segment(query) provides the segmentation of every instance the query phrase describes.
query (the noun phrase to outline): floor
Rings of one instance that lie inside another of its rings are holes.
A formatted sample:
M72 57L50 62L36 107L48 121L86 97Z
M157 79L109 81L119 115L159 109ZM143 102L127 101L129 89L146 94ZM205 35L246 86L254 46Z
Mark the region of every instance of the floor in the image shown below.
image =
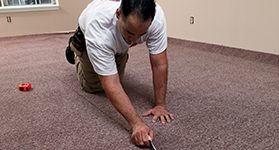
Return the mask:
M154 143L158 150L248 150L279 150L279 56L253 52L207 44L197 43L170 38L168 51L169 67L169 76L167 96L168 109L175 115L176 119L172 122L166 125L151 122L151 118L142 118L153 130L156 135ZM103 95L88 94L81 90L75 74L75 67L67 63L63 53L70 34L49 34L47 35L40 35L0 38L0 91L1 95L0 102L0 149L6 150L17 149L24 150L39 149L65 149L69 150L88 149L100 150L104 149L127 150L134 150L141 149L130 143L130 128L124 119L111 105L107 98ZM148 52L143 44L130 49L130 57L127 66L124 84L125 89L136 109L141 114L153 106L152 81ZM18 91L18 85L26 82L32 83L32 90L27 92Z

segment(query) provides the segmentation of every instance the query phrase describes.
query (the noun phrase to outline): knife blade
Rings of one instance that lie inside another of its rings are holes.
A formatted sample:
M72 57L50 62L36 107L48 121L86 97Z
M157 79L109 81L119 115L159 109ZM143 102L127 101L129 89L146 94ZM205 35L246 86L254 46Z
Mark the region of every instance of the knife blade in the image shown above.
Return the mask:
M149 139L150 149L151 150L156 150L154 143L150 140Z

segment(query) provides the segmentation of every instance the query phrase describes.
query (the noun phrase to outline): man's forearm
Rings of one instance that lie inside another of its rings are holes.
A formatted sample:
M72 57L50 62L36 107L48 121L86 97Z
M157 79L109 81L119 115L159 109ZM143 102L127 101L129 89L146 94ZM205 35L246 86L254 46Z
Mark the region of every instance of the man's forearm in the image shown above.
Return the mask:
M154 135L153 131L143 122L134 108L125 92L122 87L120 83L118 75L114 75L110 76L101 76L99 77L101 81L103 87L108 97L112 104L122 115L128 122L130 125L132 129L131 136L132 141L134 144L144 146L142 145L148 146L148 141L149 139L153 139Z
M153 76L153 83L154 91L155 105L158 106L158 105L165 106L166 93L167 89L168 71L168 64L166 50L160 54L155 55L151 55L150 60L151 60L151 64Z
M160 105L161 106L165 106L166 93L167 87L167 80L168 76L167 72L168 68L166 64L165 66L155 67L153 70L153 82L154 90L155 104L156 106Z
M113 75L115 76L105 77L100 77L102 84L108 98L111 102L113 106L117 109L133 128L137 123L142 122L142 121L129 99L129 98L126 94L121 85L119 79L117 75Z

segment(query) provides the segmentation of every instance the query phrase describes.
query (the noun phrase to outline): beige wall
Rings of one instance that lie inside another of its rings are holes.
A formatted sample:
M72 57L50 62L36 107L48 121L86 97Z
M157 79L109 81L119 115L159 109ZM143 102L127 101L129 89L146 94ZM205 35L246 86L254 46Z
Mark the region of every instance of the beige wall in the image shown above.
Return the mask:
M59 0L60 7L59 10L49 11L45 11L12 13L0 13L0 37L12 36L21 35L37 34L46 33L52 33L57 32L72 31L76 28L77 20L79 15L83 9L91 0ZM13 22L8 23L5 16L11 16Z
M266 1L260 0L204 0L157 0L165 11L168 24L168 36L188 40L215 44L247 49L251 50L264 52L268 53L279 54L279 0L270 0ZM35 34L72 31L75 29L77 23L77 19L82 9L92 0L82 0L78 1L68 0L59 0L60 5L60 9L55 11L33 12L11 13L0 13L0 37L10 36ZM190 25L189 20L190 16L195 16L195 24ZM12 23L7 23L6 16L12 16Z
M266 1L260 0L157 0L165 11L168 25L168 35L171 37L195 41L215 44L247 49L251 50L264 52L268 53L279 54L279 0L270 0ZM190 25L189 21L190 16L195 16L195 24Z

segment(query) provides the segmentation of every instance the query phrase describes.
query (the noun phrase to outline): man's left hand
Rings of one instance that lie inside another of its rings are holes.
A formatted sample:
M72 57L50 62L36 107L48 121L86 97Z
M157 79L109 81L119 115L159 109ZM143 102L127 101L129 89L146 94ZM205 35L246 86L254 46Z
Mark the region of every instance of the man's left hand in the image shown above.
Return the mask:
M173 114L172 114L169 112L168 111L164 106L155 106L155 107L145 112L143 115L143 116L147 117L145 116L153 115L153 117L152 121L155 122L156 122L158 118L161 122L163 124L171 122L174 118Z

